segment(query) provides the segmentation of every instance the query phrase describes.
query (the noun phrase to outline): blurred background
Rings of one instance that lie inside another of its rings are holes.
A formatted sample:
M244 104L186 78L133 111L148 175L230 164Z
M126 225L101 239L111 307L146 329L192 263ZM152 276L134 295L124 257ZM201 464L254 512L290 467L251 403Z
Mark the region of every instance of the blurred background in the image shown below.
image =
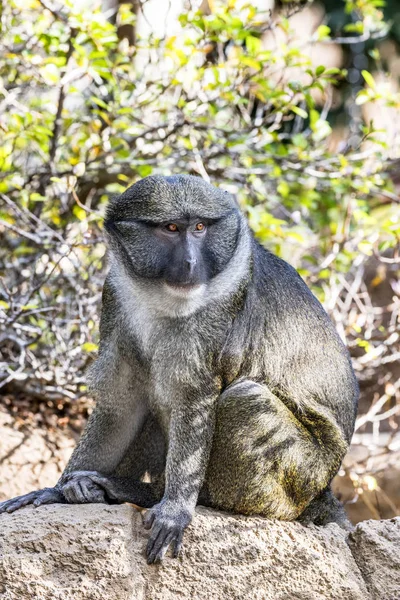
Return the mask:
M148 174L191 173L235 193L259 241L294 265L325 307L350 350L362 392L353 444L333 487L354 522L400 515L400 92L400 9L396 0L330 0L315 2L184 0L83 1L7 0L1 7L0 66L0 500L56 483L94 405L85 384L84 369L96 358L101 290L107 268L102 220L107 199Z

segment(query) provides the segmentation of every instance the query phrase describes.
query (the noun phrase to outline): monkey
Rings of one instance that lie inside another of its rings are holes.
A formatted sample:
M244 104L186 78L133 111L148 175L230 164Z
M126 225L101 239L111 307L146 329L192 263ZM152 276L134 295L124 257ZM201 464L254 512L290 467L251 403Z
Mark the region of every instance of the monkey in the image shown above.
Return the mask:
M145 509L144 527L151 530L146 550L148 564L161 561L170 547L175 558L180 552L184 532L191 521L197 504L228 512L323 525L334 520L345 527L347 522L343 507L331 492L330 483L339 469L353 434L358 398L358 387L348 352L323 307L294 268L257 242L234 196L193 175L153 176L138 181L108 204L104 225L109 245L109 269L103 289L98 358L89 369L88 382L97 404L62 476L54 488L48 488L0 503L0 513L14 511L27 504L68 503L132 503Z

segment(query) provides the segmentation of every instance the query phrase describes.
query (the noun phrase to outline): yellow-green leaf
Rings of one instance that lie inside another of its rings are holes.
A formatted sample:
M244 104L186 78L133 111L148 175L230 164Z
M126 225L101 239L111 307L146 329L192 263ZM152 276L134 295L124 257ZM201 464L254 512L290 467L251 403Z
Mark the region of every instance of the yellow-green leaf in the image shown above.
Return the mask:
M98 345L91 342L87 342L82 345L82 350L86 352L96 352L98 349Z
M293 112L304 119L306 119L308 115L307 116L307 112L303 109L297 106L292 106L291 108L292 112Z
M362 70L362 74L368 86L375 90L376 87L376 83L373 77L368 71L364 70Z

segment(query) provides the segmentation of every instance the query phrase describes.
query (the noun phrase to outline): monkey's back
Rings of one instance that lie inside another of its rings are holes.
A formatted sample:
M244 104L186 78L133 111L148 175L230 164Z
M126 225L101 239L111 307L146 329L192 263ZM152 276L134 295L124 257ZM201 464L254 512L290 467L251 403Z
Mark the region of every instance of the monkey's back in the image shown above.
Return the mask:
M358 396L358 388L348 352L323 308L293 267L284 261L254 242L251 280L246 293L243 306L234 320L223 349L223 363L227 369L227 379L248 378L266 384L294 409L304 407L310 403L319 405L333 412L349 442L353 432Z

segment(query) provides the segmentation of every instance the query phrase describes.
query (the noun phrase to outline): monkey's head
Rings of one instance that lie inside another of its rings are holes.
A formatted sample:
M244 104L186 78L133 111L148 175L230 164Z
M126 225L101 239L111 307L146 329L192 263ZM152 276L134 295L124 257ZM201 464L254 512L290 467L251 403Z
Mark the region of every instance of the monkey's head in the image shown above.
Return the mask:
M113 257L123 264L132 281L151 290L153 294L157 291L184 302L214 292L217 284L220 291L231 286L226 274L228 265L232 266L229 277L236 280L235 273L244 259L247 266L245 247L249 246L247 225L233 197L227 192L221 191L198 177L190 176L150 176L138 182L129 188L119 197L111 201L107 211L105 224Z

